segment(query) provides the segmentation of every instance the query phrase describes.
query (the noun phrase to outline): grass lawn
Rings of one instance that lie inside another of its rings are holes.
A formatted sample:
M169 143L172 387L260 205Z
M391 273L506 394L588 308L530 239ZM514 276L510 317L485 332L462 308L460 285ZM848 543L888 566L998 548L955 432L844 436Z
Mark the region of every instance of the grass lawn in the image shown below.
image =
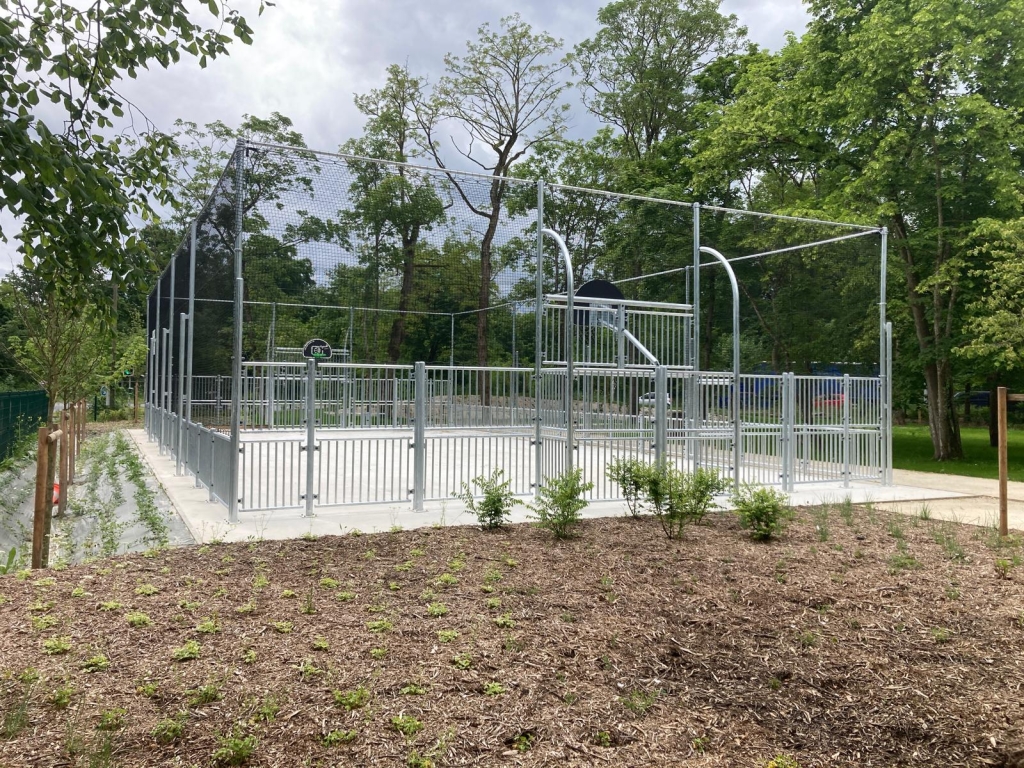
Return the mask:
M840 504L801 510L777 542L752 542L731 514L716 515L669 542L654 518L588 520L571 541L560 543L528 524L491 532L462 527L303 540L243 543L125 555L55 571L0 576L0 765L5 768L202 766L431 768L492 766L765 768L773 766L1020 766L1013 756L1024 735L1020 688L1024 633L1024 554L1019 537L1003 542L992 531Z
M893 426L893 467L899 469L997 479L998 475L997 450L990 447L987 428L967 427L960 428L965 458L960 461L937 462L932 459L933 450L928 426ZM1024 481L1024 430L1009 430L1008 435L1009 443L1008 454L1009 480Z

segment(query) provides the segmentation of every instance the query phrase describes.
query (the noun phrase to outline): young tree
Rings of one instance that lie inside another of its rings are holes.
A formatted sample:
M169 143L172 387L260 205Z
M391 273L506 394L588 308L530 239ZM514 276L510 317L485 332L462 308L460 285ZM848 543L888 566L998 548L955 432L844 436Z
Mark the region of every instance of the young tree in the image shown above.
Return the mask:
M373 238L378 281L375 296L379 297L380 257L382 250L388 251L387 266L400 274L400 288L397 311L392 321L386 353L388 363L398 362L406 336L407 314L412 300L421 235L444 217L445 206L438 194L437 182L421 172L403 165L385 165L353 161L350 165L358 177L350 190L356 198L354 210L341 214L342 221L369 234ZM355 105L367 118L364 137L348 142L342 147L344 151L403 164L420 154L420 143L416 141L419 129L415 119L415 105L422 100L423 82L409 74L408 69L393 65L388 68L388 79L383 87L355 97ZM395 248L385 246L394 241Z
M480 243L480 272L476 352L478 365L488 364L488 314L493 275L493 246L513 167L534 145L561 140L569 105L560 103L566 84L562 75L569 65L566 58L557 58L563 44L546 33L537 33L516 14L501 19L501 31L492 31L487 23L479 28L477 41L468 41L465 56L445 55L446 73L438 82L429 99L418 104L417 117L428 151L442 170L451 167L441 150L440 134L448 122L469 141L461 146L453 134L450 142L460 156L491 176L487 202L475 201L454 173L447 176L469 211L484 219L485 227Z
M627 156L637 160L647 155L653 146L670 135L686 132L695 127L690 113L696 102L695 78L711 61L736 51L747 29L738 26L735 15L724 16L717 0L618 0L601 8L597 17L601 27L594 37L576 46L573 69L580 76L584 103L593 114L621 130Z
M707 168L774 177L793 191L787 209L876 222L890 227L890 250L902 278L904 316L917 345L918 364L926 382L934 457L939 460L963 457L954 405L954 346L960 334L960 310L965 300L963 276L976 266L969 243L981 217L1004 219L1020 216L1022 184L1019 148L1024 142L1024 128L1017 117L1024 108L1024 30L1016 21L1024 12L1023 0L977 0L953 6L940 0L884 0L864 6L841 0L820 0L812 6L814 17L803 40L792 39L777 56L762 56L740 77L736 98L707 137L701 162Z
M100 316L85 300L80 304L65 298L58 298L38 274L18 267L7 275L0 287L3 304L10 310L12 320L5 326L6 335L3 343L23 369L46 391L48 396L47 423L51 423L57 403L68 403L95 392L103 381L109 378L113 366L109 355L111 335L110 326L101 322ZM94 275L96 281L109 287L110 283ZM92 290L82 290L83 297L90 296Z

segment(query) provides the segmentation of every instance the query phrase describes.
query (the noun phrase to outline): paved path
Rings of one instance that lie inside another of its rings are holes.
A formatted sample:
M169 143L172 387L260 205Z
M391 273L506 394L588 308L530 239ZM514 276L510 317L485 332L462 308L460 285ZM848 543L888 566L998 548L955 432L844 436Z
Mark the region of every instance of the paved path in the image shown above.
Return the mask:
M175 464L168 455L161 455L155 442L150 442L143 430L130 430L131 436L195 539L201 543L215 538L230 541L294 538L306 534L324 535L345 533L356 528L365 532L384 531L396 526L406 529L429 526L476 524L475 519L458 500L427 503L425 512L414 513L409 502L319 507L313 517L302 517L302 510L290 509L240 513L238 524L228 523L226 507L210 501L206 489L196 487L194 477L175 477ZM993 481L917 472L895 472L895 485L887 487L865 482L856 482L845 488L839 483L801 484L790 498L792 505L804 506L841 501L848 495L855 503L873 503L877 508L917 515L924 503L935 518L985 525L991 525L997 510L997 484ZM1013 483L1011 510L1010 526L1024 531L1024 483ZM624 514L623 502L594 502L583 511L586 517L614 516ZM511 516L513 522L526 521L529 513L525 505L518 505Z

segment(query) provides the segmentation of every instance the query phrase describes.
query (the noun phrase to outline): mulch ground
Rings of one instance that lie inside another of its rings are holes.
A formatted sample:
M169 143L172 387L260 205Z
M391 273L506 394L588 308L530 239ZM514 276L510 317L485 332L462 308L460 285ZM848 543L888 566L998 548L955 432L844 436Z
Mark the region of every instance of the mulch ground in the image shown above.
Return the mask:
M576 539L561 543L529 525L492 532L458 528L205 547L115 558L51 573L0 577L0 766L210 766L244 759L252 766L460 766L479 765L640 766L776 766L1024 765L1018 749L1024 735L1024 571L1019 540L1001 547L991 531L858 509L844 515L804 509L777 542L755 543L725 514L669 542L653 518L587 521ZM199 644L198 659L174 661L189 640ZM130 613L144 613L152 624L130 627ZM997 575L996 559L1005 559L1010 578Z

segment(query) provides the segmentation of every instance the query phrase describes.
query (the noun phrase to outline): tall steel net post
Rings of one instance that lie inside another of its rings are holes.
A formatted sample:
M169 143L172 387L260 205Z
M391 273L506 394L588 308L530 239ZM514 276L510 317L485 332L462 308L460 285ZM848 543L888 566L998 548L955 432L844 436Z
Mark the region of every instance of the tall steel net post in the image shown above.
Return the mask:
M535 467L534 492L539 494L543 481L542 415L541 402L543 355L542 331L544 298L543 253L544 205L544 180L537 180L537 222L535 308L535 346L534 403L534 437Z
M233 327L234 331L232 365L231 411L231 456L227 497L230 524L238 522L239 495L239 470L241 446L240 437L241 407L241 378L242 374L244 295L242 255L243 247L244 187L245 177L246 141L242 139L237 143L234 155L235 169L234 197L235 215L234 274Z
M879 385L880 413L882 421L880 426L882 455L881 459L882 481L885 486L892 483L892 467L891 444L892 417L891 382L892 375L891 340L891 325L887 321L887 244L888 230L884 226L880 232L881 237L880 252L880 306L879 314L880 328Z

